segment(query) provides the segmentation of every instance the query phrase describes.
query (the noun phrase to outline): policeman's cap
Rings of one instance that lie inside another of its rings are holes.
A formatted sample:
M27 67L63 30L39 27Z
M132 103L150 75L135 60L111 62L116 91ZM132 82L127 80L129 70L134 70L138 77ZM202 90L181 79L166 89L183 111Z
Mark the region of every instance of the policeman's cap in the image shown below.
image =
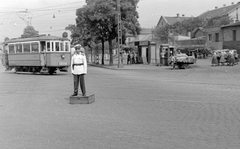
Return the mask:
M74 46L75 50L77 48L81 48L82 47L81 44L78 44Z

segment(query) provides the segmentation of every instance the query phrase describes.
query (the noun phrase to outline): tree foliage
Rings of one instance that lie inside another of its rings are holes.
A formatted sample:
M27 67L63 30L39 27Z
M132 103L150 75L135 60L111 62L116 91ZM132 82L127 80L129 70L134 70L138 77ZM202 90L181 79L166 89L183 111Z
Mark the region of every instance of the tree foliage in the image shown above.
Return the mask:
M26 28L24 28L23 33L21 36L22 36L22 38L32 37L38 35L39 32L35 30L33 26L26 26Z
M171 25L167 25L163 27L160 28L158 27L155 28L154 33L156 40L160 40L161 43L168 43L169 39L173 38L173 36L178 35L182 35L187 36L189 32L192 32L195 28L202 27L210 27L217 26L226 25L232 22L232 21L229 16L217 16L219 17L214 17L210 19L206 20L199 18L198 17L194 18L187 19L181 22L177 22Z
M112 56L113 45L112 41L115 40L118 35L117 26L118 28L117 17L117 0L97 0L95 1L87 1L87 5L83 6L83 7L78 9L76 13L77 16L76 21L76 26L81 33L76 36L80 37L80 34L84 34L84 38L78 38L86 41L93 41L96 43L101 43L103 47L105 41L109 42L109 47L110 61L109 65L113 65L113 54ZM136 10L139 0L121 0L121 14L122 28L123 38L127 32L135 35L139 33L140 29L140 26L138 22L138 14ZM104 55L104 47L102 48L103 53ZM75 38L75 35L70 37Z
M210 27L219 26L226 25L234 21L228 16L218 16L216 17L211 18L206 21L207 22L205 27Z
M156 27L154 31L154 34L156 38L156 40L160 40L162 44L163 43L168 43L169 39L172 40L173 36L178 35L183 35L187 36L189 32L192 32L195 28L202 27L204 24L204 20L203 20L199 18L190 18L181 22L177 22L171 25L167 25L163 27L159 28L160 27Z

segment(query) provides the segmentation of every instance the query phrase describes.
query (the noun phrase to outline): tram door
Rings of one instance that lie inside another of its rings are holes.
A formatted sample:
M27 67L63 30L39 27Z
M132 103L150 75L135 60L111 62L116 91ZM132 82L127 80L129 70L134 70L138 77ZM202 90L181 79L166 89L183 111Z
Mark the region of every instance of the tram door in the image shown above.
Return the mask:
M41 46L40 50L41 50L40 54L41 52L40 58L41 62L41 66L46 66L46 51L47 47L45 41L44 42L40 42Z

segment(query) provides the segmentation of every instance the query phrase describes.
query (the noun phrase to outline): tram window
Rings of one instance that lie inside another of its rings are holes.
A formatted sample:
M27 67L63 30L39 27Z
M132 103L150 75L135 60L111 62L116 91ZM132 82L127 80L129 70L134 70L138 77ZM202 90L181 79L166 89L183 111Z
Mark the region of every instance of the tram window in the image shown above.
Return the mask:
M22 44L16 44L16 53L22 53Z
M52 51L55 51L54 46L54 42L52 42Z
M59 48L59 42L55 42L55 51L59 51L60 46Z
M14 46L15 45L9 45L9 53L15 53Z
M69 43L67 42L65 42L65 51L69 51Z
M24 45L23 43L24 53L30 53L30 43L25 43Z
M60 43L60 51L64 51L63 43Z
M32 43L31 44L32 48L32 52L39 52L39 44L36 42Z
M50 51L51 47L50 49L50 42L47 42L47 51Z

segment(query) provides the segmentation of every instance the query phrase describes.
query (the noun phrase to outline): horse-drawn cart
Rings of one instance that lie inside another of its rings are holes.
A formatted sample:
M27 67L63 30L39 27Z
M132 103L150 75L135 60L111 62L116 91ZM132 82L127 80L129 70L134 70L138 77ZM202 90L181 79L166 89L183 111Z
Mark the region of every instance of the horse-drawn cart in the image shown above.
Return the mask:
M192 64L196 63L196 60L194 55L192 56L188 56L185 54L177 54L176 56L172 56L170 59L170 64L174 67L171 69L176 69L176 65L178 69L185 69L189 68L189 65Z

